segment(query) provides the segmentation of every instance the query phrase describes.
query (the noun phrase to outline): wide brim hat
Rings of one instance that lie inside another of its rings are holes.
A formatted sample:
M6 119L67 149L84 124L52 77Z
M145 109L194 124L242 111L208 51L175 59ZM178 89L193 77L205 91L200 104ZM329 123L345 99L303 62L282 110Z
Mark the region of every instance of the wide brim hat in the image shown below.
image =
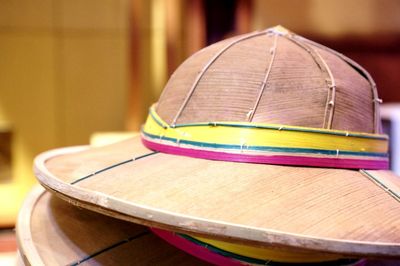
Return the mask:
M17 265L32 265L36 266L53 265L124 265L128 264L133 265L208 265L166 243L150 232L147 227L106 216L77 207L62 200L46 191L38 185L28 194L20 211L16 229L19 252L24 263Z
M98 148L82 147L63 148L43 153L35 159L35 174L42 185L68 201L105 214L142 224L177 232L253 246L285 250L302 253L311 251L321 254L334 254L345 257L400 257L400 181L388 168L388 137L380 133L379 100L374 82L367 72L353 61L334 51L278 27L225 40L210 46L193 55L180 66L171 77L158 102L150 108L149 115L140 135L122 142Z

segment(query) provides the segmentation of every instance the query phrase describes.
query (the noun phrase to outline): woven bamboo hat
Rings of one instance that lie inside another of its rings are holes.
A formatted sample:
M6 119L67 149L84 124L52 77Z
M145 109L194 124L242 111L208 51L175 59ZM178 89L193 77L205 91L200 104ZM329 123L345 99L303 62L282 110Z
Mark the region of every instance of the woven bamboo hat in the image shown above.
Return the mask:
M397 177L388 170L388 137L380 133L379 100L374 82L368 73L352 60L334 51L277 27L221 41L198 52L185 61L170 78L157 104L150 108L149 115L140 135L127 141L100 148L67 148L50 151L38 156L35 162L35 174L44 186L76 204L113 216L156 227L261 247L289 248L356 256L385 256L400 257L400 183Z

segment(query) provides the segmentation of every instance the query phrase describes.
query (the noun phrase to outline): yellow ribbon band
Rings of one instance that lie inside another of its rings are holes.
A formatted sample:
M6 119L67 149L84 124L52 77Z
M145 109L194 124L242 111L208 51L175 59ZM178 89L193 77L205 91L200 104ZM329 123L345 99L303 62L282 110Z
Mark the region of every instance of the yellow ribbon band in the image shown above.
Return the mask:
M285 126L272 124L250 123L239 123L225 122L178 125L171 127L160 118L156 113L153 106L143 128L143 132L150 135L159 137L160 139L175 140L178 142L187 141L193 141L201 143L215 143L225 145L237 145L261 147L265 146L269 147L311 149L329 150L343 152L378 153L385 154L388 150L388 139L387 135L360 133L350 132L335 130L329 130L301 127Z
M338 260L344 258L338 255L330 254L324 254L313 252L289 252L284 250L280 250L276 248L264 248L256 247L240 244L233 243L217 240L194 236L190 236L190 237L202 242L213 246L225 251L239 255L260 260L291 263L306 262L322 262Z

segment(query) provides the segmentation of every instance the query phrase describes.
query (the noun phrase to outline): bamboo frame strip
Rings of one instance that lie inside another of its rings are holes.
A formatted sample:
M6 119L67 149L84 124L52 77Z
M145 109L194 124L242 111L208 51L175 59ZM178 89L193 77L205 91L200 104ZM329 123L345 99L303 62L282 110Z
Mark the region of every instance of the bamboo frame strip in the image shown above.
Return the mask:
M207 63L198 74L193 84L189 90L183 102L173 120L171 124L172 127L174 127L178 119L186 106L188 102L199 82L209 67L225 52L230 48L236 44L242 41L262 35L267 33L264 31L260 32L255 32L251 34L247 35L233 41L223 48L211 59Z
M354 68L358 70L365 76L369 83L370 83L373 97L374 117L373 124L374 122L373 128L374 126L374 133L379 133L381 132L380 121L379 104L383 102L382 101L379 97L378 95L377 88L376 84L370 74L360 65L356 62L342 54L330 48L298 35L293 35L293 38L305 41L314 45L322 49L330 52L336 55Z
M274 36L274 43L272 49L271 47L271 52L272 56L268 67L264 78L261 85L260 91L256 100L253 108L250 110L248 118L248 121L251 122L253 118L260 101L265 89L269 76L271 72L273 63L275 59L277 51L277 43L278 37L279 35L275 33Z
M286 38L305 50L309 53L321 71L327 73L329 77L330 84L328 84L328 91L323 122L322 127L328 129L332 129L332 124L334 112L335 105L336 87L336 83L332 73L327 63L317 51L310 46L294 38L295 34L287 35L286 34Z

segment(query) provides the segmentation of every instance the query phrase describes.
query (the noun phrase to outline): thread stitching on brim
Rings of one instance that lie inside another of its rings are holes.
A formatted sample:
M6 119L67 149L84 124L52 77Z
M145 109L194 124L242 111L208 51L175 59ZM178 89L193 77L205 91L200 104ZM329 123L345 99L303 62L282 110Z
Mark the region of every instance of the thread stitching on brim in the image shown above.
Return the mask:
M130 242L134 240L149 234L150 233L147 229L146 231L140 233L134 236L124 239L113 244L109 246L95 252L75 262L73 262L67 265L73 266L76 266L82 264L82 263L91 259L99 255L114 249L122 245Z
M385 181L380 180L380 178L374 175L370 172L366 170L363 169L359 171L361 173L384 190L395 199L400 202L400 195L387 186L384 182Z
M84 180L89 178L106 171L112 169L121 165L135 161L158 153L157 151L149 153L137 157L120 162L104 168L95 172L85 176L77 179L69 183L72 185L76 184Z

